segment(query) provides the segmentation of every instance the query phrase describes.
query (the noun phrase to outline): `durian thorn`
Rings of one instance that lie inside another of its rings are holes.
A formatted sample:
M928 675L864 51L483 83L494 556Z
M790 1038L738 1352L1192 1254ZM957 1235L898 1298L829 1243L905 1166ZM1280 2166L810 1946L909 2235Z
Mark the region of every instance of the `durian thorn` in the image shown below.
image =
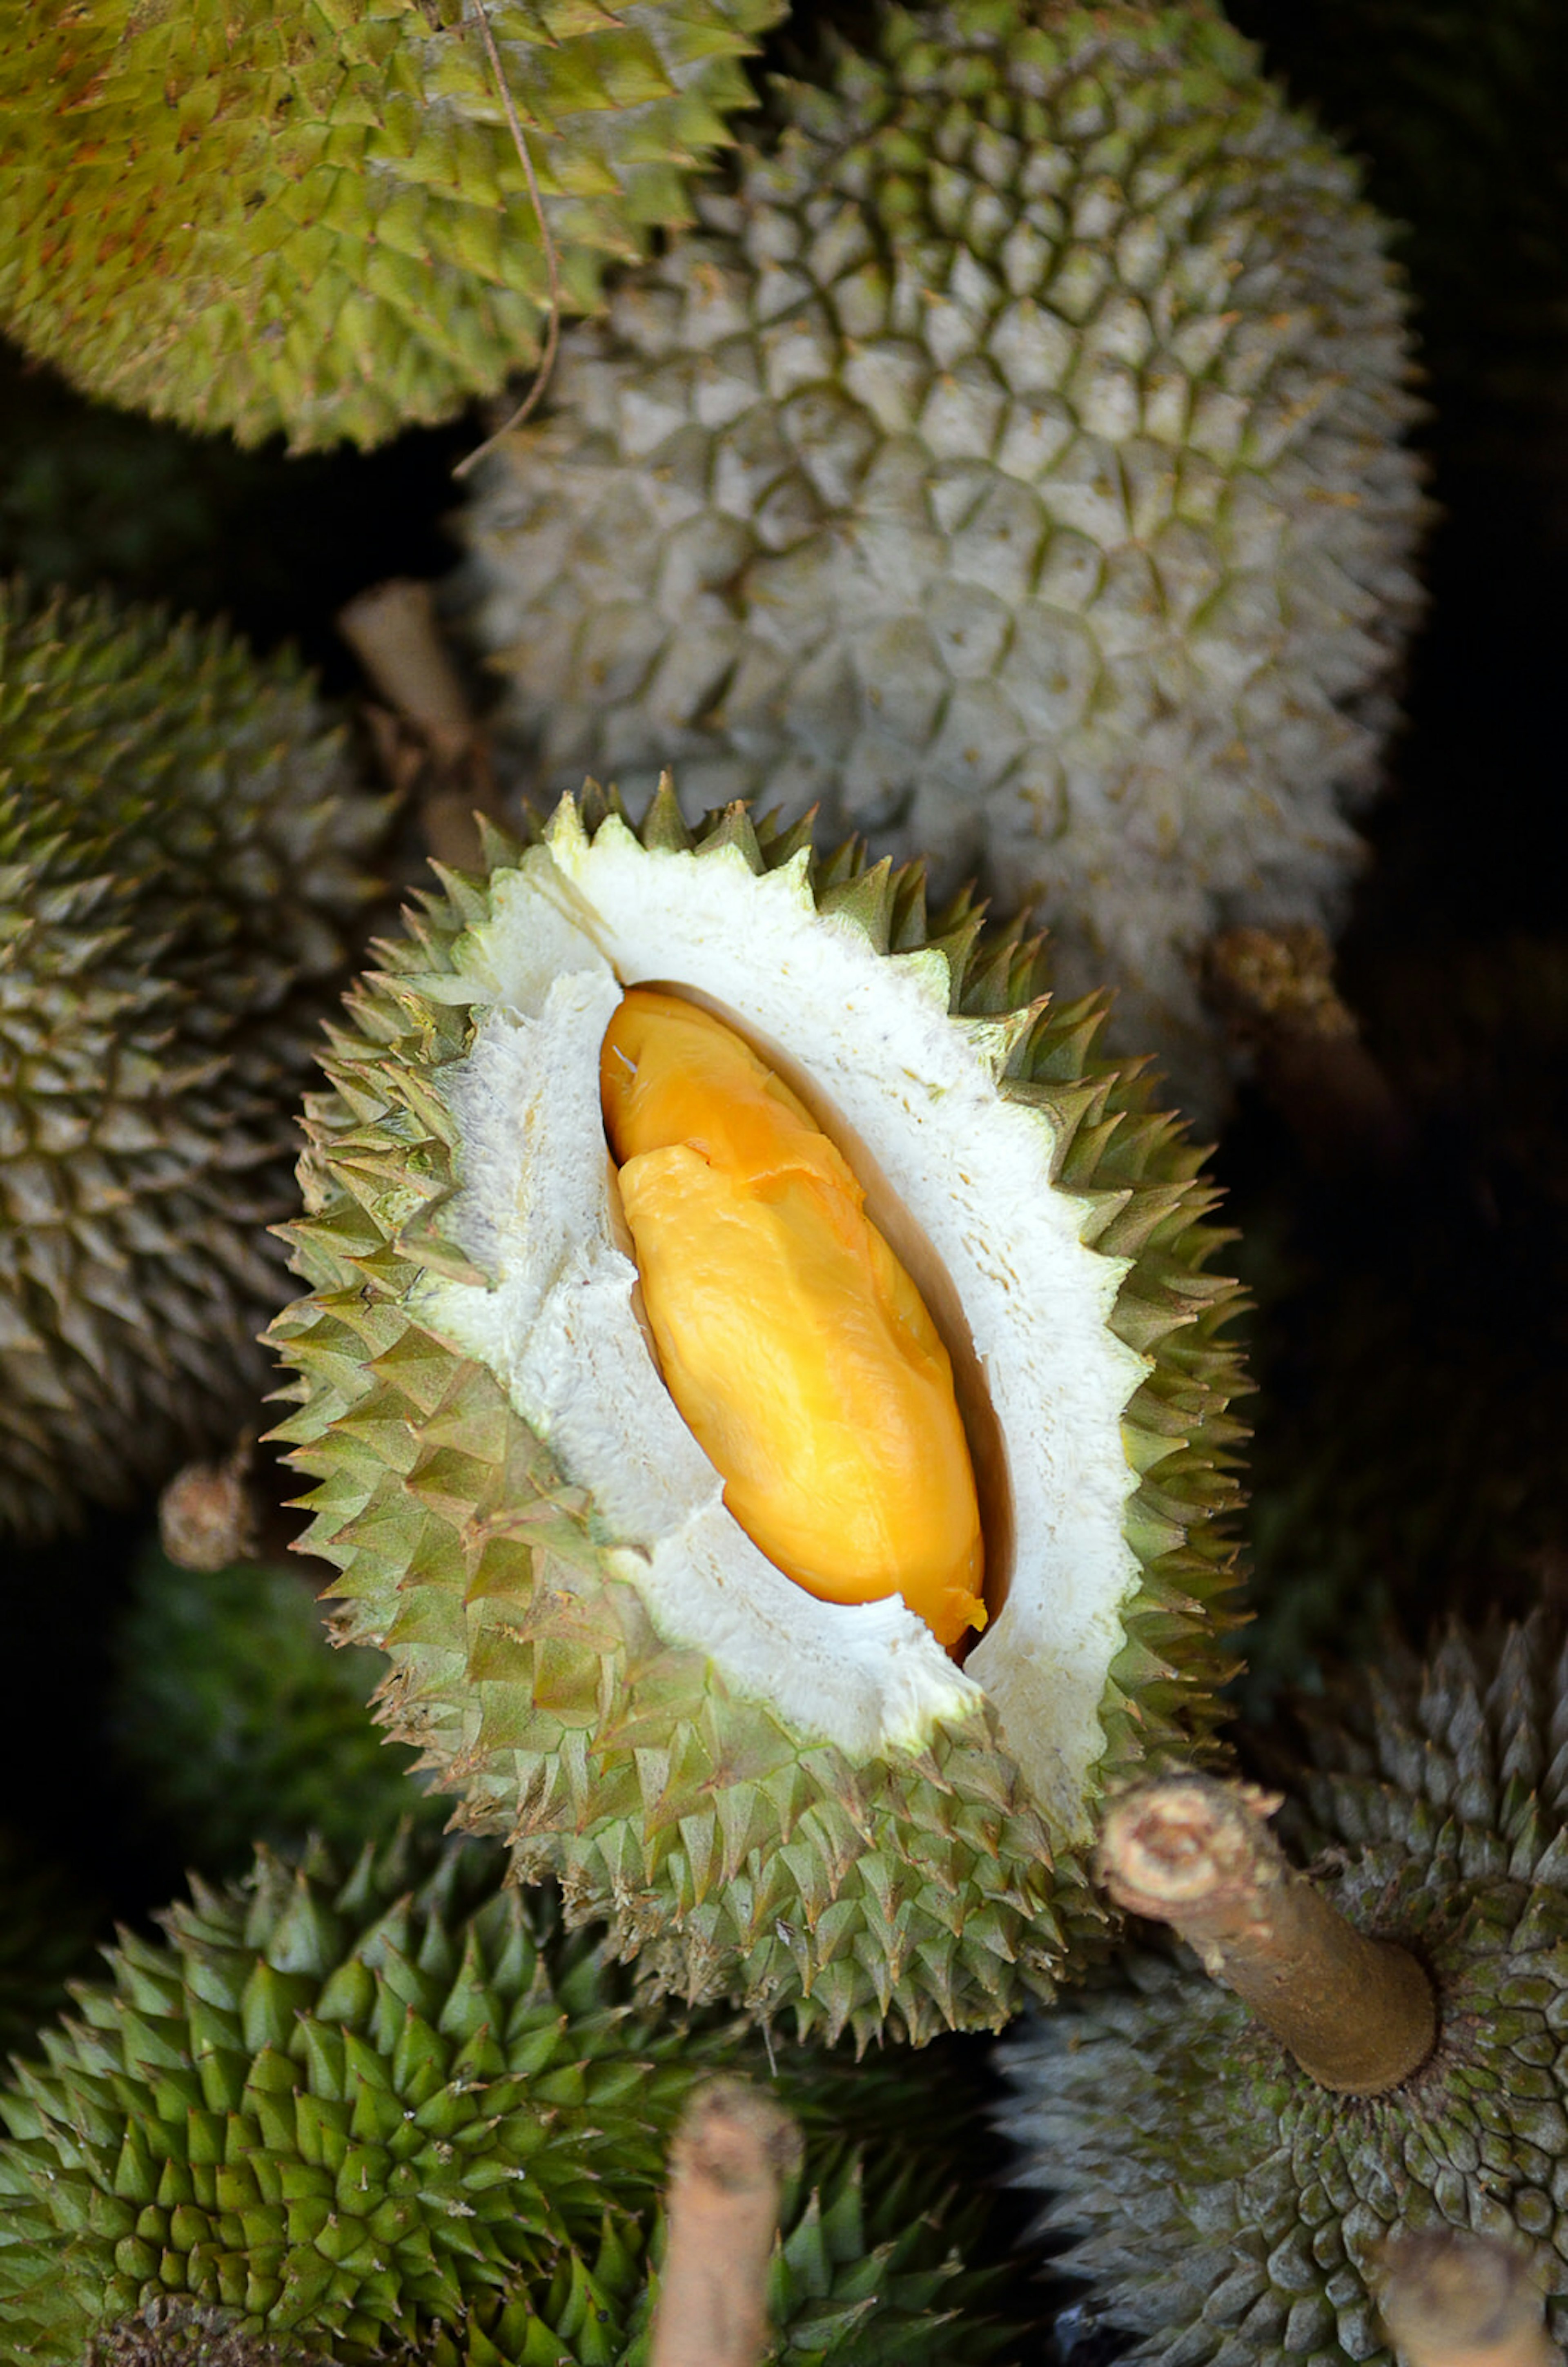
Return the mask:
M549 305L544 350L535 379L524 400L496 431L454 468L453 477L460 481L506 436L525 423L542 398L553 371L559 345L562 297L558 254L546 218L536 175L493 35L484 0L480 0L475 13L494 81L522 165L538 229L548 278Z
M1427 1975L1407 1949L1359 1932L1312 1882L1290 1865L1267 1823L1280 1798L1248 1785L1191 1773L1164 1777L1130 1788L1112 1800L1103 1822L1097 1858L1098 1877L1125 1911L1170 1924L1196 1952L1211 1976L1228 1985L1317 2085L1335 2092L1377 2094L1397 2086L1427 2060L1438 2033L1436 2000Z
M799 2167L803 2145L795 2124L773 2097L744 2081L731 2078L705 2083L690 2099L672 2143L667 2200L669 2239L653 2322L649 2367L758 2367L767 2341L766 2292L784 2182Z
M1542 2294L1527 2255L1512 2245L1463 2230L1446 2228L1421 2233L1397 2232L1384 2247L1375 2282L1385 2329L1408 2367L1562 2367L1562 2356L1545 2328Z

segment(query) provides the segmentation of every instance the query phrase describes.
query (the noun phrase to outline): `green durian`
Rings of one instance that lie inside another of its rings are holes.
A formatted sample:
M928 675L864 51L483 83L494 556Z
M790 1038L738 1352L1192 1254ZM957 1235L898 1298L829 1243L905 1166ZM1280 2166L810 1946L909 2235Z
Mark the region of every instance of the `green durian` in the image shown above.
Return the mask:
M89 1964L97 1920L93 1903L77 1894L63 1872L45 1862L0 1825L0 2060L30 2043L40 2024L53 2016L65 2000L65 1984Z
M1131 2357L1191 2366L1339 2360L1393 2362L1374 2306L1379 2247L1393 2228L1468 2227L1527 2250L1548 2294L1552 2339L1568 2337L1568 2082L1560 2036L1568 2008L1568 1627L1557 1611L1480 1634L1453 1625L1425 1664L1400 1646L1302 1706L1307 1747L1286 1808L1286 1830L1354 1926L1408 1946L1432 1978L1439 2009L1437 2050L1405 2082L1379 2096L1337 2095L1316 2085L1190 1954L1131 1954L1118 1984L1076 1998L1005 2042L1001 2056L1012 2095L1002 2123L1022 2149L1019 2179L1050 2196L1039 2225L1052 2234L1055 2267L1093 2281L1086 2316L1137 2338Z
M115 1634L107 1720L116 1756L153 1826L209 1875L243 1870L255 1841L298 1848L312 1831L342 1852L390 1833L418 1803L405 1750L388 1744L373 1725L367 1704L387 1666L378 1656L355 1648L335 1654L305 1572L250 1562L210 1572L180 1568L154 1547L144 1552L133 1571L130 1595ZM446 1804L431 1800L424 1813L445 1818Z
M1399 438L1415 413L1402 291L1349 164L1286 105L1209 0L1156 8L963 0L920 11L882 7L875 55L841 57L831 89L778 86L779 141L700 206L702 227L616 291L607 322L568 335L555 385L556 418L510 437L478 479L459 597L476 643L505 679L499 722L551 795L592 771L637 802L673 764L690 812L739 796L868 832L875 854L930 856L944 887L975 866L1009 912L1036 904L1072 991L1118 985L1111 1042L1161 1055L1190 1108L1220 1104L1224 1052L1198 988L1198 954L1213 930L1245 921L1335 920L1359 857L1345 811L1376 786L1393 671L1420 601L1408 568L1424 510L1417 461Z
M360 789L344 744L292 659L258 662L225 632L94 599L42 601L17 584L0 590L0 1526L43 1533L72 1516L81 1497L118 1501L239 1425L265 1380L254 1337L286 1295L265 1225L289 1209L294 1104L311 1072L320 1014L369 887L361 866L387 822L388 802Z
M0 326L90 393L200 429L230 428L243 444L283 431L297 449L348 439L371 446L412 422L442 420L538 357L550 280L537 221L480 31L459 0L195 0L178 7L88 0L64 13L8 0L0 11ZM587 12L566 0L534 8L485 0L485 14L532 156L569 310L595 310L604 266L645 254L654 231L688 219L687 176L726 137L725 114L751 101L739 59L781 13L780 0L626 0Z
M382 1715L462 1800L457 1820L506 1836L521 1876L558 1874L573 1917L604 1914L652 1978L693 1999L726 1994L830 2033L998 2024L1102 1929L1080 1862L1102 1783L1161 1748L1202 1746L1224 1670L1236 1361L1219 1336L1235 1293L1205 1268L1216 1243L1200 1159L1136 1080L1094 1056L1099 1005L1052 1001L1035 942L986 937L967 900L928 921L919 870L870 869L732 808L693 838L666 784L639 837L598 793L563 804L529 848L496 839L489 877L452 875L356 990L326 1065L337 1091L309 1107L305 1219L289 1232L311 1293L273 1327L299 1408L280 1432L314 1487L308 1548L339 1566L343 1632L391 1656ZM763 1557L724 1507L718 1476L675 1410L639 1329L599 1114L599 1047L623 984L653 978L709 998L795 1073L934 1259L987 1506L991 1622L961 1670L903 1602L820 1603Z
M670 2133L692 2085L715 2067L769 2076L767 2054L743 2026L662 2023L633 2006L598 1943L563 1935L554 1905L504 1883L505 1853L472 1844L441 1850L402 1836L378 1851L367 1844L345 1883L320 1847L296 1867L262 1851L247 1883L170 1908L155 1942L126 1934L110 1958L113 1979L77 1987L74 2015L43 2035L43 2059L20 2066L0 2105L10 2139L0 2145L0 2359L38 2362L182 2356L203 2335L230 2335L229 2359L324 2354L347 2362L405 2357L444 2367L604 2367L636 2357L659 2253L658 2203ZM778 2078L809 2135L805 2176L788 2202L771 2292L783 2357L854 2367L987 2359L998 2346L985 2280L964 2271L964 2219L942 2200L943 2164L910 2136L915 2110L931 2111L929 2081L868 2145L863 2076L850 2061L784 2052ZM950 2316L965 2300L976 2305L972 2327Z

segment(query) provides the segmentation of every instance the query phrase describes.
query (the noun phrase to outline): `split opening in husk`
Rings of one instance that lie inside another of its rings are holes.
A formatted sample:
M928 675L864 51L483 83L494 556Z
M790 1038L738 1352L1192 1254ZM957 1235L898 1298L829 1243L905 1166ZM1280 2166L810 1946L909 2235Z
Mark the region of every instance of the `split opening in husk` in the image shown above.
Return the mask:
M1004 1439L959 1292L921 1225L889 1181L871 1150L831 1104L804 1064L716 999L676 979L624 980L625 987L667 994L708 1013L750 1048L784 1082L845 1160L863 1192L865 1214L913 1282L950 1360L953 1387L978 1501L984 1551L983 1597L988 1618L994 1618L1007 1599L1014 1546L1013 1497ZM611 1209L618 1242L633 1263L637 1259L621 1201L614 1158L608 1160ZM661 1370L660 1355L638 1284L633 1295L639 1324L656 1370ZM961 1666L979 1635L972 1627L947 1650Z

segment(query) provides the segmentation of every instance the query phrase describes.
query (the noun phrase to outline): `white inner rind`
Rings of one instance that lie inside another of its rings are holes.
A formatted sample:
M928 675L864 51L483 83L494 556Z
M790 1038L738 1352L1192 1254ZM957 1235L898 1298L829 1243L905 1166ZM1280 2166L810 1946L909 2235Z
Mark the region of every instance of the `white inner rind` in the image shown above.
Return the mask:
M938 953L883 957L852 923L817 913L804 859L759 878L737 849L695 855L648 850L616 821L589 839L570 803L515 871L491 879L492 914L458 941L457 963L479 1002L472 1053L444 1077L461 1136L461 1188L447 1229L492 1286L428 1279L418 1293L421 1317L486 1365L593 1505L615 1541L611 1566L638 1589L661 1636L708 1654L731 1685L860 1759L923 1744L935 1723L989 1699L1038 1804L1064 1837L1085 1834L1084 1778L1104 1748L1099 1709L1140 1568L1123 1533L1124 1503L1137 1482L1122 1445L1122 1417L1149 1363L1116 1339L1106 1322L1128 1262L1098 1254L1079 1239L1086 1206L1048 1183L1054 1140L1050 1118L1001 1097L979 1031L949 1018L947 964ZM599 1092L599 1048L624 986L650 979L695 989L792 1057L874 1161L942 1263L962 1304L1000 1430L1013 1499L1016 1546L1007 1599L960 1670L901 1600L847 1606L818 1602L773 1567L724 1509L721 1481L665 1390L633 1306L636 1268L617 1245Z

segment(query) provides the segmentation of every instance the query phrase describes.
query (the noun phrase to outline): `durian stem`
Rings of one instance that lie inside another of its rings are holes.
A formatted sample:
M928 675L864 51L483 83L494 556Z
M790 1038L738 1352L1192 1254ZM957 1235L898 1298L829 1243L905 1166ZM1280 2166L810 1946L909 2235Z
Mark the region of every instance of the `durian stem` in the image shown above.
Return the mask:
M160 1543L167 1558L183 1569L212 1573L255 1555L260 1544L261 1516L259 1499L253 1482L256 1436L248 1431L240 1437L231 1454L221 1462L193 1463L183 1467L164 1487L158 1503Z
M430 583L402 578L385 581L362 592L338 613L335 625L362 664L374 687L426 745L438 764L454 767L468 751L477 730L465 692L437 625Z
M766 2286L784 2180L798 2164L801 2139L793 2120L773 2098L739 2079L708 2082L689 2102L672 2146L667 2202L669 2238L652 2331L649 2367L756 2367L767 2342Z
M1295 924L1276 931L1243 926L1221 932L1207 946L1203 966L1206 992L1238 1041L1251 1049L1261 1083L1314 1168L1328 1169L1394 1163L1406 1147L1408 1123L1385 1072L1361 1040L1357 1022L1335 983L1332 950L1324 931L1313 924Z
M1266 1821L1280 1801L1250 1786L1187 1774L1153 1781L1121 1795L1106 1815L1099 1849L1099 1875L1123 1909L1169 1924L1195 1949L1210 1976L1228 1985L1317 2084L1335 2092L1377 2094L1395 2086L1416 2070L1431 2053L1438 2033L1436 2000L1425 1970L1404 1948L1359 1932L1308 1879L1290 1866Z
M1562 2367L1562 2355L1545 2330L1542 2294L1532 2275L1529 2259L1513 2247L1463 2231L1446 2229L1393 2238L1383 2257L1379 2296L1386 2331L1409 2367Z
M477 20L495 85L524 172L547 268L549 299L545 348L531 389L499 428L453 469L453 478L462 481L481 459L528 419L542 398L551 378L558 350L562 308L562 290L558 255L545 210L536 175L483 0L479 0Z
M412 791L424 849L434 860L457 868L483 867L482 843L475 815L499 820L502 810L491 776L489 751L441 633L430 584L402 578L370 587L340 611L335 621L381 698L388 702L395 718L370 714L387 777L399 797Z

